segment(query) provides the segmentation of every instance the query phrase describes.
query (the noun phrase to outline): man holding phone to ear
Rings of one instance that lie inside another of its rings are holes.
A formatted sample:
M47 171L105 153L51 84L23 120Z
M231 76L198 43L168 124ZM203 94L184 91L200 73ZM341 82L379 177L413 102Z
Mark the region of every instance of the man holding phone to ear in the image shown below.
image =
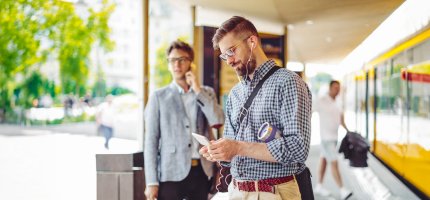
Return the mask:
M156 199L160 200L185 199L207 199L210 184L209 178L213 176L213 163L208 161L198 154L200 146L191 134L197 133L213 140L212 128L220 128L224 121L224 114L221 107L218 103L215 93L211 87L201 86L195 75L191 69L194 53L192 49L188 44L181 41L173 41L167 50L168 68L173 78L172 83L165 87L159 89L152 93L147 104L145 114L145 147L144 151L146 186L145 194L148 200Z

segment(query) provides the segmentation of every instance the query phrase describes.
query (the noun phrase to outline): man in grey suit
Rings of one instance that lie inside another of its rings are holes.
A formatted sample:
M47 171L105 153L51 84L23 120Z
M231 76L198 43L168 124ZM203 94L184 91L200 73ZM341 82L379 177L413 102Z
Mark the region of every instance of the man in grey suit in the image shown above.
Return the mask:
M210 184L209 179L213 174L213 164L200 156L198 152L199 145L190 133L194 132L205 136L212 140L214 136L210 128L220 128L224 121L224 114L221 107L217 102L216 96L212 88L206 86L202 87L190 68L195 54L189 45L181 41L174 41L167 50L169 70L173 78L172 83L165 87L157 90L150 96L146 109L145 118L145 147L144 151L146 186L145 194L148 200L156 199L161 200L165 199L170 200L178 199L201 200L207 199Z

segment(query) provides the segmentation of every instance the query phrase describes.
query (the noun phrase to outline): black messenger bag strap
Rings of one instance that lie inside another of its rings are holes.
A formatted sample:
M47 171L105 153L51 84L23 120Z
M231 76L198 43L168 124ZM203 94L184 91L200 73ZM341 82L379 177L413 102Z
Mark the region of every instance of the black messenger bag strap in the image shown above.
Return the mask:
M253 90L251 94L247 99L247 100L240 110L239 117L237 132L238 130L239 132L240 126L243 120L248 113L248 109L251 105L255 96L256 96L267 78L271 76L273 73L279 69L281 68L277 66L273 66L258 83L256 86Z

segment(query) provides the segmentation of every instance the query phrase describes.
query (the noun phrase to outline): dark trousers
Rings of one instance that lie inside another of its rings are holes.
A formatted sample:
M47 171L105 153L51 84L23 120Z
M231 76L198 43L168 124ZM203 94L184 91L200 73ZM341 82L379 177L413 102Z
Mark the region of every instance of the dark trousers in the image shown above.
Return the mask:
M103 125L101 125L100 128L100 130L103 134L105 138L105 148L109 149L109 140L112 138L113 134L113 129L114 128Z
M301 195L302 200L314 200L313 190L312 187L310 170L306 167L307 168L300 173L301 174L296 175L296 179L298 183L299 188Z
M188 175L184 180L177 182L161 182L159 188L158 200L207 200L209 189L210 183L207 177L202 168L200 162L198 166L192 167Z

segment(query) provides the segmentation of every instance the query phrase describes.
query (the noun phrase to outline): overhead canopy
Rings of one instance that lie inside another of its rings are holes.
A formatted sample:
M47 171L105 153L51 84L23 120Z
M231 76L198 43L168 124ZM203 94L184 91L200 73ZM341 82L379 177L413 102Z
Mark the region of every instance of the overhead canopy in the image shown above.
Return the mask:
M308 63L338 64L354 49L397 8L405 1L401 0L331 0L320 1L310 0L201 0L180 0L183 2L202 7L204 9L219 10L232 15L251 16L258 19L265 24L264 22L268 22L282 26L288 27L288 35L289 39L288 48L288 57L289 61ZM267 30L263 30L267 32L280 33L279 28L274 28L273 31ZM223 18L218 16L218 20ZM258 30L259 25L256 23Z

